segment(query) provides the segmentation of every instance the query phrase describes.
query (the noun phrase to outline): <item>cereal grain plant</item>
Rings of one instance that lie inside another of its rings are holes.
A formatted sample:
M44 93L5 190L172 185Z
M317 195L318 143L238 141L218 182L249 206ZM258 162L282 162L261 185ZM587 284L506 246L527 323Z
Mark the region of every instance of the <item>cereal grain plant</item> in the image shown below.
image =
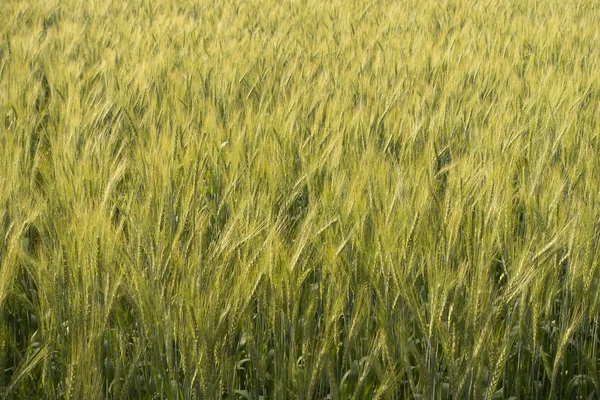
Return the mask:
M600 127L600 2L592 0L372 0L224 0L32 0L3 0L0 11L0 395L5 399L558 399L595 399L599 397Z

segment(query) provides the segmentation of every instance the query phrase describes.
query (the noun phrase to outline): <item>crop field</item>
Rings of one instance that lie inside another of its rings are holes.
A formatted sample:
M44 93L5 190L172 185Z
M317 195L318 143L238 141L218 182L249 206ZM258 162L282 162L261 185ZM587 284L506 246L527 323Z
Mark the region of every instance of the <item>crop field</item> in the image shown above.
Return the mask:
M447 400L600 399L600 3L596 0L225 0L2 0L0 7L0 399L316 399L430 399Z

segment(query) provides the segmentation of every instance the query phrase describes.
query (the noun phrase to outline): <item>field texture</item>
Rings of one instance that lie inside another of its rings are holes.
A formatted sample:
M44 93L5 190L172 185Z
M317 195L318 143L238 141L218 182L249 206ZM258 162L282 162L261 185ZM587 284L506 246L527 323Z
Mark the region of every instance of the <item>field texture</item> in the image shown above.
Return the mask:
M206 0L34 1L2 0L0 12L0 397L11 399L495 399L597 399L600 393L600 2L593 0L454 0L304 1Z

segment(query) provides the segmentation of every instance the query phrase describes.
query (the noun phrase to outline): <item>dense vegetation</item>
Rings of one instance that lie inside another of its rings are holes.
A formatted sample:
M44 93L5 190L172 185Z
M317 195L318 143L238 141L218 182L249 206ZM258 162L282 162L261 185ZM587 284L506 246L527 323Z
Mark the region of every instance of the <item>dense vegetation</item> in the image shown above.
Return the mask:
M10 399L150 399L347 399L594 399L600 394L599 347L600 163L600 3L593 0L471 0L333 1L3 0L0 15L0 395Z

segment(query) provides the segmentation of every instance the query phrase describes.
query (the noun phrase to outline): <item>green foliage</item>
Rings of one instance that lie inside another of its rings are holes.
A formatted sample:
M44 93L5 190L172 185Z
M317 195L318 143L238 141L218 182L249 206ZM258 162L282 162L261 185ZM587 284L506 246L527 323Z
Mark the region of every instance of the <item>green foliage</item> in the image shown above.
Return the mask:
M407 1L198 1L136 0L112 1L4 0L0 12L0 394L5 399L327 399L593 399L600 394L599 356L600 164L600 10L593 0Z

